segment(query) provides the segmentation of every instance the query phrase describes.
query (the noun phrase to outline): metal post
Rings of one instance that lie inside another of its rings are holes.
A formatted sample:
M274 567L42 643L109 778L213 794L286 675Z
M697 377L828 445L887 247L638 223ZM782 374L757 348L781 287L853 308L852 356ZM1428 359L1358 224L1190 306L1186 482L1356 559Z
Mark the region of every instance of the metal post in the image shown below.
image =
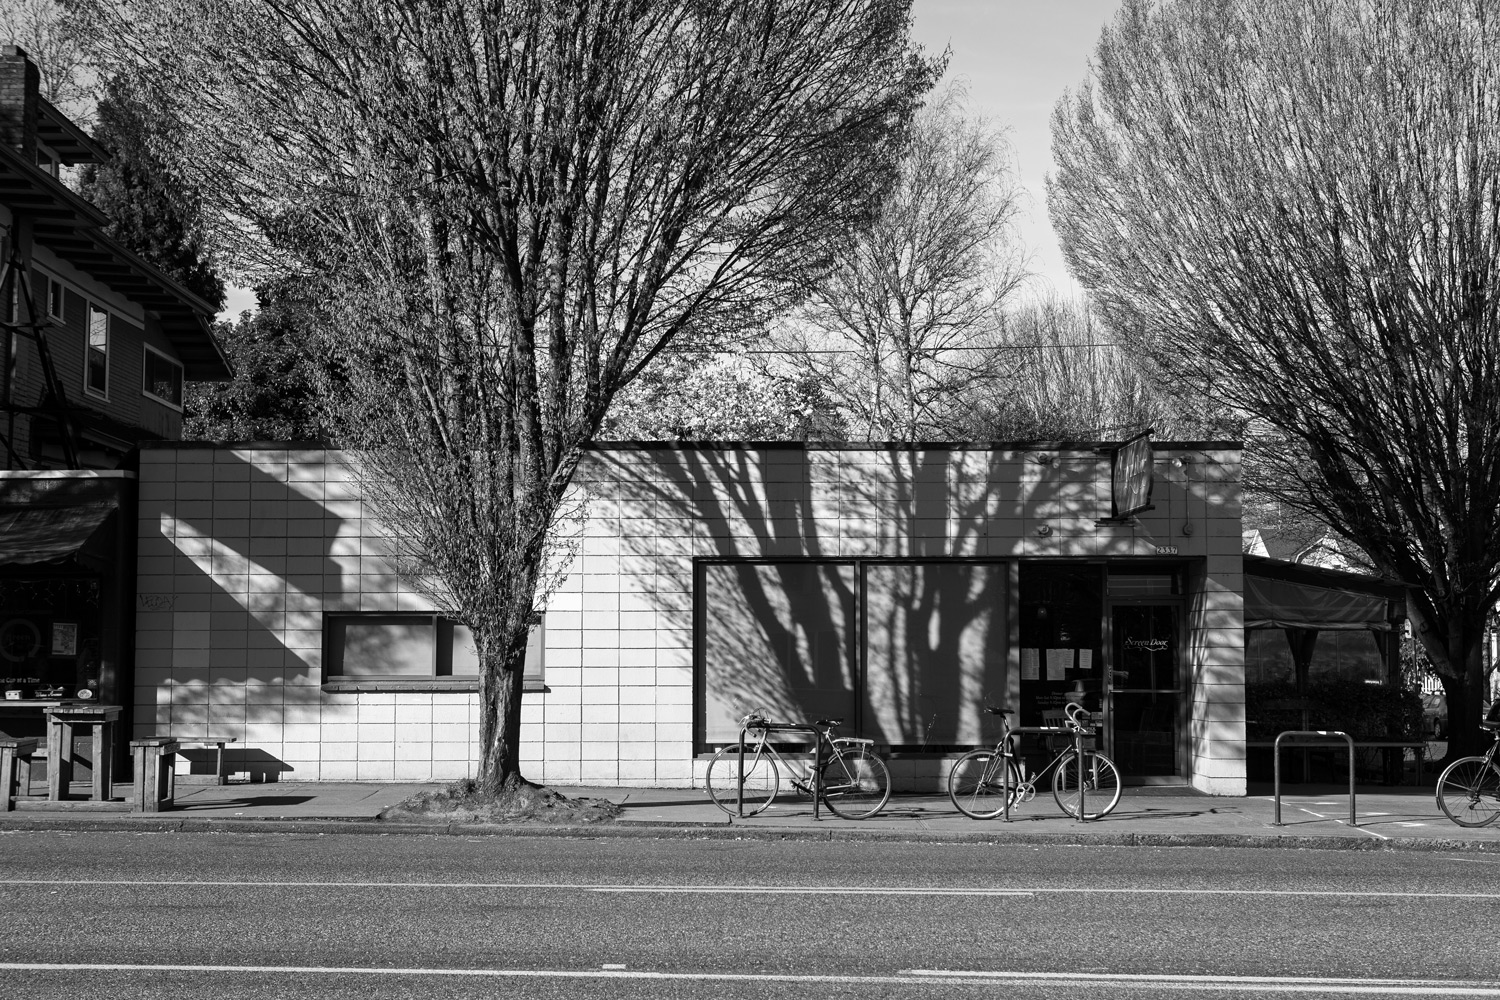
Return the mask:
M1078 777L1079 811L1077 818L1077 822L1087 822L1086 815L1086 792L1085 763L1083 754L1084 738L1082 726L1075 723L1074 737L1075 741L1075 752L1079 773Z
M822 791L821 778L820 757L822 742L822 734L814 727L813 731L814 739L814 745L812 769L813 817L815 821L820 821L820 804Z
M747 727L742 725L738 747L737 790L737 818L744 818L743 807L743 791L745 778L744 773L744 758Z
M1300 730L1279 733L1273 745L1273 788L1275 804L1273 826L1281 826L1280 757L1279 753L1282 740L1288 736L1307 737L1343 738L1348 747L1349 824L1352 827L1357 827L1355 779L1355 752L1354 741L1347 733L1340 731L1322 731Z
M1000 763L1002 771L1003 817L1004 822L1010 822L1009 810L1010 798L1009 772L1012 761L1010 746L1011 735L1007 723L1007 728L1003 735L999 745L1000 749Z

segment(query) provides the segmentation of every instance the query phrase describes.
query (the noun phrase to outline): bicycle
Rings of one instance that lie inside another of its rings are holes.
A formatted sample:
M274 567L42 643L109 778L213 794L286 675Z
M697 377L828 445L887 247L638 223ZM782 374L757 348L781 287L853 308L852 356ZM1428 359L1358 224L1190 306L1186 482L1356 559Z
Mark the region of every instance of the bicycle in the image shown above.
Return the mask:
M1482 827L1493 823L1500 814L1500 763L1496 759L1500 746L1500 700L1491 707L1481 726L1491 731L1494 740L1486 754L1461 758L1448 765L1439 777L1436 788L1436 802L1441 811L1454 823L1463 827Z
M871 750L874 740L831 736L842 720L822 719L810 725L771 722L754 712L741 719L742 742L722 748L709 763L705 780L709 796L716 806L734 815L754 816L769 807L779 793L781 769L787 770L793 788L822 802L836 815L846 819L864 819L878 814L890 797L890 775L884 761ZM792 765L768 739L772 732L812 733L815 737L813 761L804 770ZM747 735L752 731L759 733L753 740Z
M1054 766L1053 795L1064 813L1077 819L1092 820L1108 815L1120 801L1121 783L1118 769L1108 757L1094 749L1084 748L1080 762L1079 737L1092 729L1091 714L1075 703L1068 703L1063 729L1074 737L1045 766L1028 776L1017 766L1013 731L1008 717L1012 710L987 705L986 712L1000 716L1004 729L1000 740L994 749L977 749L964 754L954 765L947 780L950 799L961 813L975 819L993 819L1017 804L1031 801L1036 793L1036 782Z

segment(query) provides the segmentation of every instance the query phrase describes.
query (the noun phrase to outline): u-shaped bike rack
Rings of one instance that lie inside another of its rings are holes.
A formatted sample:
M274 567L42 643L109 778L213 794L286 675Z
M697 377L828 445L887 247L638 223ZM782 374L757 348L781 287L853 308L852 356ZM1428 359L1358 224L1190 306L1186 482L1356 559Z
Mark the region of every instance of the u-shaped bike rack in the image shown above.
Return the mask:
M1280 756L1281 742L1288 737L1307 737L1342 738L1348 746L1349 822L1350 827L1356 827L1355 766L1355 750L1354 741L1347 733L1340 731L1302 731L1285 731L1277 735L1273 746L1274 762L1273 766L1275 807L1273 826L1282 826L1281 815L1281 760Z

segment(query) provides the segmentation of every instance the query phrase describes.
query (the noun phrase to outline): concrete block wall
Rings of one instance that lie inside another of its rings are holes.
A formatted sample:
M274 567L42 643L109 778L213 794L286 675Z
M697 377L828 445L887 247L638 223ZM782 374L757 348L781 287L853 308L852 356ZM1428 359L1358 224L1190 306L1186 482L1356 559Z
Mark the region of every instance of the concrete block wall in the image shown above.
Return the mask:
M1109 458L1083 449L792 447L602 447L586 456L575 482L588 500L578 553L546 609L544 689L523 699L523 770L543 783L687 786L699 779L706 762L694 756L693 563L694 557L1177 557L1205 568L1192 608L1194 691L1194 781L1208 791L1243 791L1243 760L1217 745L1243 731L1242 657L1238 647L1238 453L1198 449L1158 451L1156 506L1133 525L1097 525L1109 509ZM284 778L339 780L445 780L470 774L477 758L477 695L466 692L333 693L321 690L322 615L329 610L427 610L425 598L402 587L386 561L385 533L360 503L352 474L336 451L182 446L146 450L141 464L135 733L230 736ZM931 777L931 762L897 763L897 781Z

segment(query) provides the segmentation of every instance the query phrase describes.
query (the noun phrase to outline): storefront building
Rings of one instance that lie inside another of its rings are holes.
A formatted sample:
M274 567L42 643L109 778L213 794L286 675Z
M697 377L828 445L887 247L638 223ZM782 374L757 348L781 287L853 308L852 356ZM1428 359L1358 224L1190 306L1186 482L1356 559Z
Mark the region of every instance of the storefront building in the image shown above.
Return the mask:
M1214 794L1245 794L1245 688L1238 444L1156 443L1141 438L1128 449L1100 445L616 445L590 451L576 479L587 500L576 557L535 630L523 712L523 770L546 784L695 785L714 748L737 739L737 718L754 708L785 719L835 717L888 752L898 789L938 788L956 754L997 737L986 704L1016 708L1021 724L1043 724L1072 697L1102 713L1104 743L1129 782L1183 783ZM477 759L477 676L467 634L394 576L383 527L368 517L344 454L316 449L182 445L149 446L140 455L134 701L136 733L236 737L243 752L230 766L255 776L334 780L442 780L471 774ZM1136 460L1134 482L1116 481L1123 454ZM1142 509L1120 517L1121 497Z

